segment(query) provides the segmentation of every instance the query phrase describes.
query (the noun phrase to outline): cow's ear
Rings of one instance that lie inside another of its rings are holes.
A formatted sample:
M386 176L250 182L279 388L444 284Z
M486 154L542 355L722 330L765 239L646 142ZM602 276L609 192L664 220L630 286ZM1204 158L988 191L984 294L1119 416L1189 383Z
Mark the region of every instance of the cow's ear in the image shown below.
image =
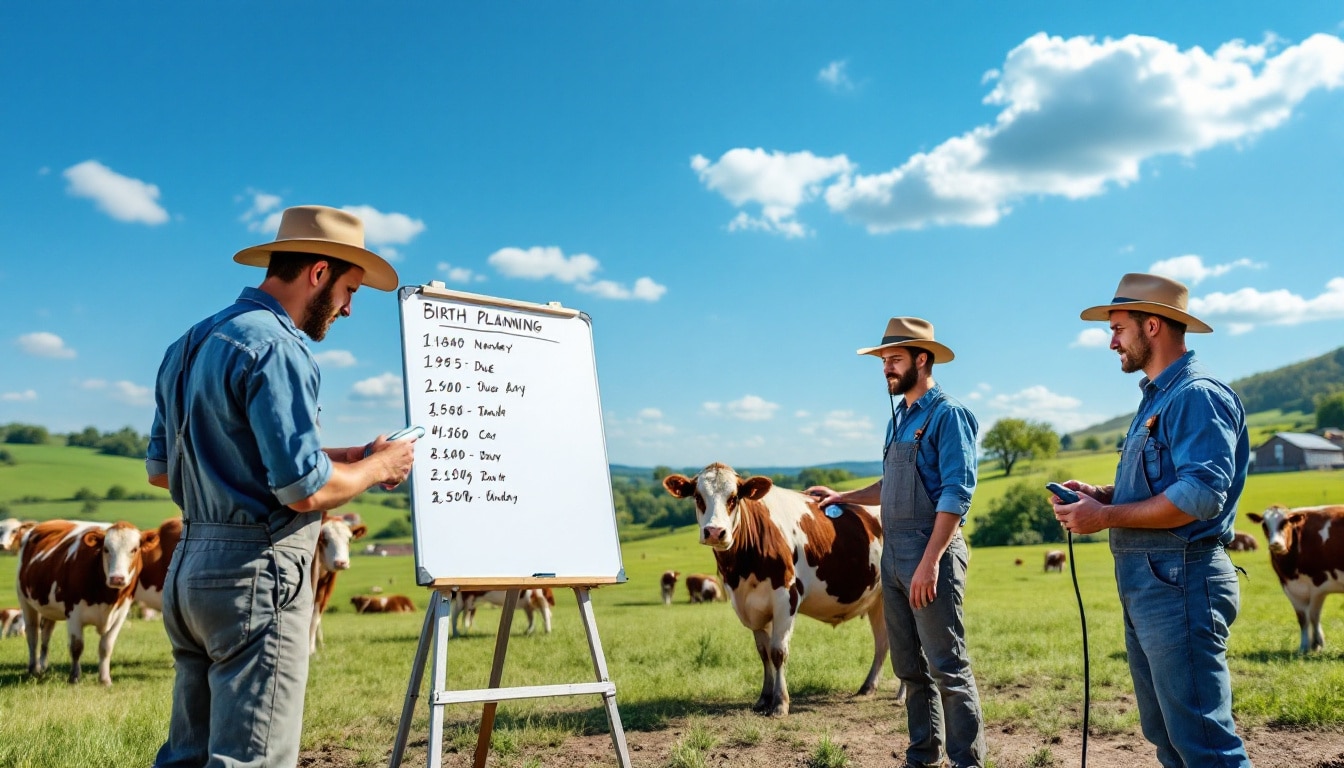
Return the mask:
M1247 518L1251 521L1258 524L1263 522L1262 516L1256 513L1248 513Z
M103 533L102 529L94 529L85 533L82 539L84 545L91 548L97 548L102 545Z
M367 527L362 524L350 526L353 538L356 539L362 538L367 532Z
M673 474L666 476L663 480L663 485L669 494L678 498L687 498L693 495L695 491L695 486L694 481L681 474Z
M767 477L761 476L754 476L739 484L739 496L749 499L758 500L767 494L773 485L772 481Z
M141 537L140 550L150 550L158 545L159 537L159 532L156 530L141 531Z

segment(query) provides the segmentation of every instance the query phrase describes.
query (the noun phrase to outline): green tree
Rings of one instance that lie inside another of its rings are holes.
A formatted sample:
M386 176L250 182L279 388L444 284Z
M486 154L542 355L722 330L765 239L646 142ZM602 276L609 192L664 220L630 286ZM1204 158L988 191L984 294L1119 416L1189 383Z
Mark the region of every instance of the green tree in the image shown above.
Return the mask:
M385 526L373 535L374 540L379 540L393 538L403 538L412 536L412 526L408 516L394 518Z
M656 483L661 483L664 478L675 473L670 467L663 465L658 465L653 469L652 478Z
M67 445L77 447L87 447L91 448L96 447L102 436L95 427L89 426L79 433L71 433L67 438Z
M1073 436L1069 434L1066 434L1060 437L1060 449L1066 451L1071 450L1074 442Z
M1096 435L1090 435L1083 441L1083 449L1090 451L1099 451L1101 448L1101 441Z
M104 454L137 458L146 458L149 439L128 426L114 433L107 433L102 436L96 446L99 452Z
M1344 390L1332 394L1316 397L1315 404L1316 425L1318 429L1333 428L1344 428Z
M1058 453L1060 445L1059 438L1049 424L1019 419L1000 419L986 434L983 443L984 450L992 457L998 460L1003 467L1005 476L1009 476L1014 465L1020 460L1026 458L1049 458Z
M80 512L81 516L91 516L97 514L99 507L99 501L91 499L85 501Z
M13 465L17 464L17 461L11 452L4 449L0 449L0 465Z
M128 492L124 486L118 485L112 485L106 493L106 499L110 501L123 500L127 498Z
M87 487L82 487L76 491L72 498L77 501L97 501L100 497L93 490Z
M970 539L972 546L996 546L1033 544L1064 541L1064 530L1054 516L1049 493L1036 483L1024 481L1011 486L1005 495L991 504L989 514L975 517L975 529L971 534Z
M5 442L12 444L34 444L39 445L47 443L50 435L47 429L41 426L14 423L8 425L4 428L5 436Z

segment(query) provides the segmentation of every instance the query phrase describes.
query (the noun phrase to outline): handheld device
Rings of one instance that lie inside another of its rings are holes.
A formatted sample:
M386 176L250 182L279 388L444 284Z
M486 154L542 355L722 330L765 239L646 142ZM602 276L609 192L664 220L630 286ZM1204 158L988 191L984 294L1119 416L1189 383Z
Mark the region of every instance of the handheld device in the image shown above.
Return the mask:
M1080 498L1078 493L1056 482L1049 482L1045 487L1059 497L1064 504L1071 504L1077 502Z
M413 425L397 431L388 436L386 440L390 442L406 438L418 439L424 436L426 430L421 426Z

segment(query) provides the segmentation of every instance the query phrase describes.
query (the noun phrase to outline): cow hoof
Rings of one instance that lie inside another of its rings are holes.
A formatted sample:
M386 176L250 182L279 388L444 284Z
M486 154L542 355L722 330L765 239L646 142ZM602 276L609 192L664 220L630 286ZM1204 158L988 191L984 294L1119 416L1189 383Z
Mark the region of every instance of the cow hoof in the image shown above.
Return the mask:
M756 701L752 707L753 711L760 714L767 714L770 710L772 706L772 702L763 697Z
M773 717L786 717L789 713L789 705L786 703L782 703L775 706L768 711L768 716Z
M872 696L877 690L876 684L866 684L858 690L855 696L860 698Z

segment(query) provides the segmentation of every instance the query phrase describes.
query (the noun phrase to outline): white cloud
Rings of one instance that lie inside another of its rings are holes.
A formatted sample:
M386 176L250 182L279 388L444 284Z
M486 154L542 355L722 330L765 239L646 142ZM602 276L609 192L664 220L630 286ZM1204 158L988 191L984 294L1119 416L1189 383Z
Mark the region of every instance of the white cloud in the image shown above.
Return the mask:
M1190 299L1190 313L1216 327L1215 323L1226 323L1229 331L1235 334L1248 332L1258 325L1294 325L1309 322L1344 318L1344 277L1336 277L1327 282L1325 290L1316 297L1304 298L1285 289L1262 291L1248 287L1229 293L1214 293Z
M114 400L128 405L140 407L148 407L154 405L153 391L150 387L139 385L129 381L112 382L110 396Z
M735 148L724 153L716 163L697 153L692 159L691 166L708 189L717 191L737 207L751 204L760 206L761 214L758 218L741 211L729 224L729 230L759 230L781 234L787 237L802 237L808 230L794 218L797 208L821 194L821 182L841 174L847 174L854 168L845 156L819 157L807 151L788 153L776 151L769 153L762 149Z
M355 366L357 361L353 353L346 350L334 349L319 352L315 354L314 358L320 365L335 368L346 368Z
M702 407L705 412L714 415L721 415L736 419L747 421L761 421L773 418L775 411L779 408L778 404L769 402L758 396L749 394L738 400L724 404L716 402L705 402Z
M817 80L835 91L845 91L854 89L854 84L847 73L847 60L836 60L830 62L817 73Z
M378 376L358 381L352 386L351 399L356 401L379 406L401 406L404 401L404 394L402 378L392 373L388 372Z
M250 231L275 233L278 229L281 213L278 209L283 202L280 196L249 188L246 193L251 199L251 204L240 218L247 226Z
M622 300L636 299L653 302L658 300L667 290L665 286L659 284L647 277L637 279L632 290L613 281L601 280L590 283L580 283L575 286L580 291L593 294L604 298Z
M806 410L801 409L794 412L795 418L804 419L809 418L812 414Z
M576 254L567 258L560 248L553 246L545 247L535 246L524 250L512 247L502 248L489 256L487 262L502 274L509 277L537 280L549 278L567 283L588 282L600 266L598 260L587 254Z
M642 419L651 420L661 420L663 415L660 409L652 407L648 407L638 411L638 417Z
M104 389L107 385L106 380L100 379L90 379L79 382L79 386L84 389L91 390L97 390Z
M97 208L118 221L145 223L151 225L162 224L169 219L168 213L157 203L161 191L156 185L118 174L95 160L87 160L65 170L63 174L69 183L67 190L70 195L92 199Z
M436 267L438 272L451 282L462 283L481 282L487 280L486 276L478 274L468 268L460 267L456 267L446 262L439 262Z
M1201 256L1188 254L1156 262L1150 266L1148 271L1190 284L1195 285L1210 277L1217 277L1239 267L1258 268L1262 266L1245 258L1219 265L1204 266Z
M873 442L881 439L877 428L867 416L861 416L850 410L834 410L825 414L819 422L811 423L800 428L800 432L816 438L825 447L847 442Z
M1079 333L1075 340L1070 345L1070 347L1095 348L1109 348L1111 337L1110 331L1103 328L1097 327L1089 327Z
M0 393L0 401L11 402L24 402L36 400L38 396L35 390L30 389L22 392L8 392Z
M76 351L67 347L59 335L47 332L35 332L27 334L18 337L17 342L22 351L32 356L62 359L70 359L76 357Z
M372 247L403 245L409 244L413 239L425 230L426 226L422 220L412 218L402 213L384 213L368 205L342 206L342 209L359 217L364 225L366 242ZM394 253L394 249L384 249Z
M1041 385L1035 385L1013 394L1001 394L990 398L987 404L990 409L999 412L996 418L1015 418L1046 422L1052 425L1056 431L1067 432L1082 428L1102 421L1104 416L1080 411L1081 401L1076 398L1055 393Z

